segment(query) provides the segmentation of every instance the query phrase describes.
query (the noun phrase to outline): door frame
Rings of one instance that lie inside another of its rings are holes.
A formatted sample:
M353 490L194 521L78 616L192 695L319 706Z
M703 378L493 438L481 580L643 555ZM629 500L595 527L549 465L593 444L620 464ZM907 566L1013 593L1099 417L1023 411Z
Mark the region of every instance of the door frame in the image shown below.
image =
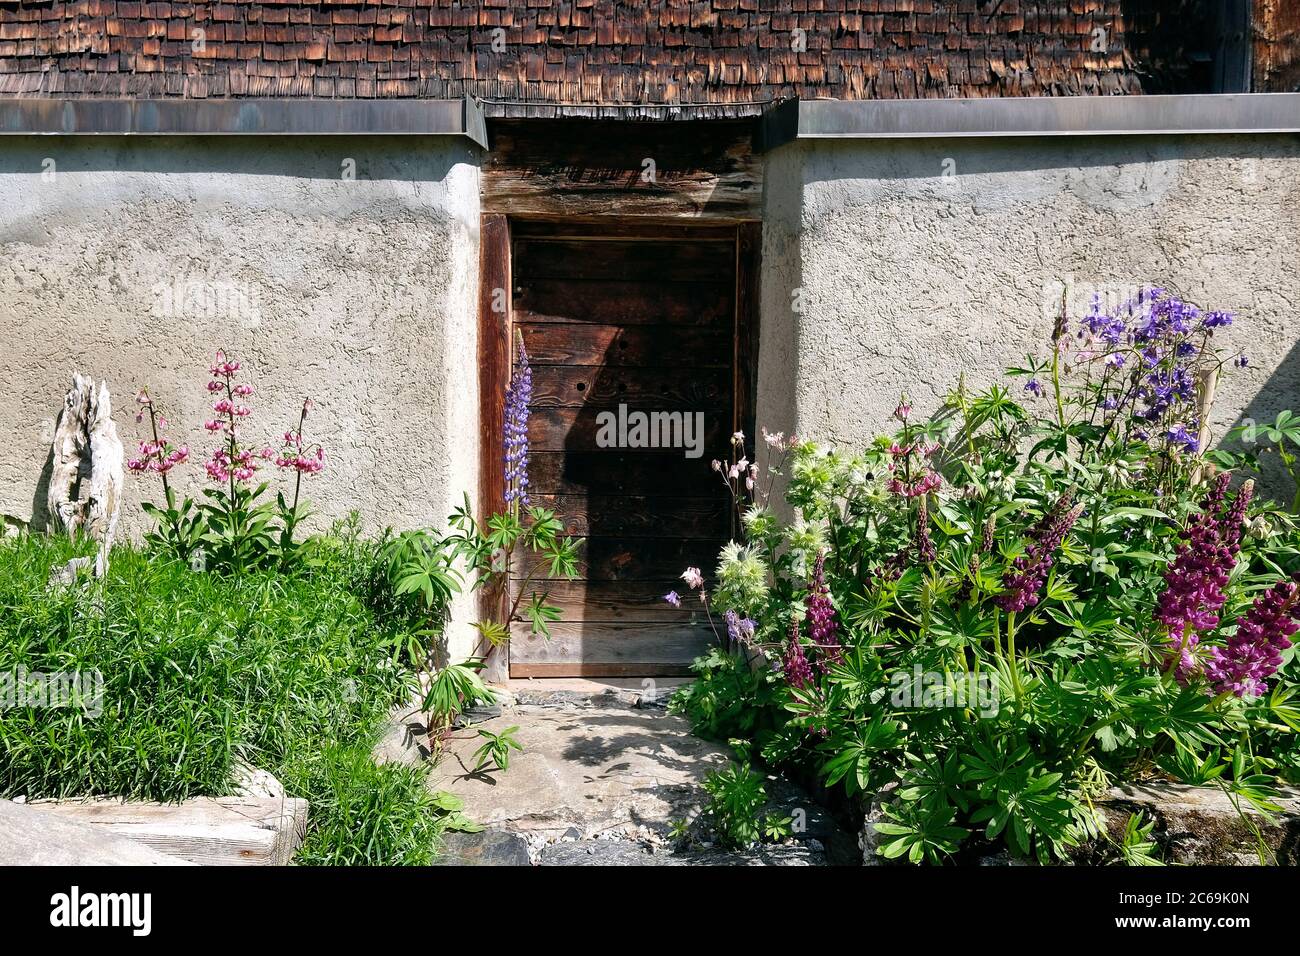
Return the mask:
M480 219L479 314L478 333L480 430L480 465L478 515L480 522L505 506L505 469L501 444L504 431L505 393L512 369L513 296L512 239L520 233L559 238L624 239L719 238L734 239L733 396L734 429L743 432L747 443L755 442L762 225L760 221L720 222L660 222L604 216L557 218L513 216L502 212L482 212ZM478 617L504 620L509 604L509 583L479 589ZM508 640L501 647L487 649L485 678L501 684L511 677ZM568 677L612 677L618 665L580 665ZM514 677L546 677L549 666L573 671L573 665L534 664Z

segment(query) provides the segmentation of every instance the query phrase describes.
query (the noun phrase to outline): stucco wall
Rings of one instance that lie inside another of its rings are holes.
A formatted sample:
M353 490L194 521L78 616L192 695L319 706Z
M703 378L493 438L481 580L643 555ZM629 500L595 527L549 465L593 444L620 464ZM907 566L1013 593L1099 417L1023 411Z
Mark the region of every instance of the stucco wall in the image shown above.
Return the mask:
M1216 401L1214 428L1218 437L1243 415L1270 419L1280 408L1300 406L1300 139L1273 137L1143 137L898 141L880 140L798 141L776 151L768 162L786 174L766 183L759 420L821 440L860 443L886 427L901 389L922 412L932 411L964 370L971 385L986 385L1031 349L1045 355L1062 288L1069 286L1078 309L1086 309L1089 293L1161 283L1205 307L1237 311L1240 317L1219 344L1248 354L1250 368L1226 375ZM794 176L802 186L796 202L788 185Z
M257 386L247 430L250 441L272 441L295 421L304 395L318 403L307 428L327 449L327 469L308 483L311 502L325 520L358 509L369 528L441 524L464 491L477 488L477 369L478 151L464 139L141 139L5 138L0 150L0 512L41 522L44 496L42 476L55 416L74 369L107 380L114 398L114 416L129 453L143 430L134 420L133 395L146 383L173 423L172 434L190 442L194 463L180 472L184 489L197 492L210 439L199 424L211 416L206 373L214 350L222 346L244 363L246 379ZM143 524L139 501L160 496L154 482L129 476L124 527L137 533ZM458 628L457 646L469 640Z

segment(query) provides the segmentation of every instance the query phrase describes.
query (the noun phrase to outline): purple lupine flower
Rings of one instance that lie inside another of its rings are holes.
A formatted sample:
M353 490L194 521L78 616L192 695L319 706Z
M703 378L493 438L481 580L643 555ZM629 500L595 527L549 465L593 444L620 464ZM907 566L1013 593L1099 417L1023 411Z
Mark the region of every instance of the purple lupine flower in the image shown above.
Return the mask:
M1225 472L1218 476L1202 501L1200 512L1189 521L1175 557L1165 574L1166 588L1157 601L1155 618L1167 628L1170 644L1169 653L1179 681L1186 681L1197 669L1195 650L1202 633L1213 629L1219 624L1219 612L1226 600L1223 590L1236 563L1246 508L1253 494L1253 482L1244 483L1225 514L1220 514L1231 475Z
M1237 619L1237 632L1228 639L1225 647L1212 649L1203 669L1214 693L1232 693L1239 697L1264 695L1267 691L1267 680L1276 672L1282 661L1282 652L1291 646L1290 636L1300 629L1300 589L1294 581L1279 581L1268 591L1256 598L1248 612Z
M520 335L517 359L506 394L504 431L505 469L506 490L505 499L507 505L517 502L525 506L530 505L528 469L529 450L528 439L529 406L532 395L532 377L522 337Z
M1002 582L1003 592L993 600L1000 608L1009 613L1019 612L1037 604L1040 591L1054 562L1054 554L1083 511L1084 506L1080 504L1071 507L1074 493L1067 491L1048 510L1030 532L1030 542L1024 554L1017 558L1004 574Z
M788 683L795 688L803 688L813 680L813 673L806 656L802 644L798 617L793 617L787 643L783 665L783 672Z
M824 553L819 552L815 561L806 605L810 639L819 652L818 664L824 670L828 669L829 664L841 662L843 651L838 639L839 626L835 610L830 598L829 589L825 582L824 563Z

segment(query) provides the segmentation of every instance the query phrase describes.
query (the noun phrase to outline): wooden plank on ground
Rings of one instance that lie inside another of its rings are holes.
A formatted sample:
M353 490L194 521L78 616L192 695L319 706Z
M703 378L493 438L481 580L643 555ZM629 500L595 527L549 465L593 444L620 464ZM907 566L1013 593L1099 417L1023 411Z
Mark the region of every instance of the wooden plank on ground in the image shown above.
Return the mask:
M287 865L302 842L308 817L308 801L299 798L275 797L202 797L171 804L101 798L80 801L50 800L33 801L31 805L45 812L84 824L92 824L173 857L203 865Z

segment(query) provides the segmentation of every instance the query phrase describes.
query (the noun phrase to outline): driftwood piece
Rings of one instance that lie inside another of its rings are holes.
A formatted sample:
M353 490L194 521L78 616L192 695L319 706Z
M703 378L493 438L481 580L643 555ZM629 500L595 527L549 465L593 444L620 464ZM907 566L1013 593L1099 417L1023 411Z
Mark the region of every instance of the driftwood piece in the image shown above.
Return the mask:
M160 853L201 865L287 865L304 838L309 803L301 798L275 797L224 797L220 798L195 798L172 805L101 798L82 801L33 801L30 806L62 818L100 827L118 836L127 837Z
M96 387L93 379L76 373L58 419L52 444L52 461L47 500L51 530L64 532L71 536L88 535L100 543L100 549L94 565L97 577L104 574L121 506L124 479L123 448L112 419L111 398L105 382Z
M42 812L37 805L27 805L0 799L0 866L188 866L186 861L162 853L99 827L67 819L59 815Z

